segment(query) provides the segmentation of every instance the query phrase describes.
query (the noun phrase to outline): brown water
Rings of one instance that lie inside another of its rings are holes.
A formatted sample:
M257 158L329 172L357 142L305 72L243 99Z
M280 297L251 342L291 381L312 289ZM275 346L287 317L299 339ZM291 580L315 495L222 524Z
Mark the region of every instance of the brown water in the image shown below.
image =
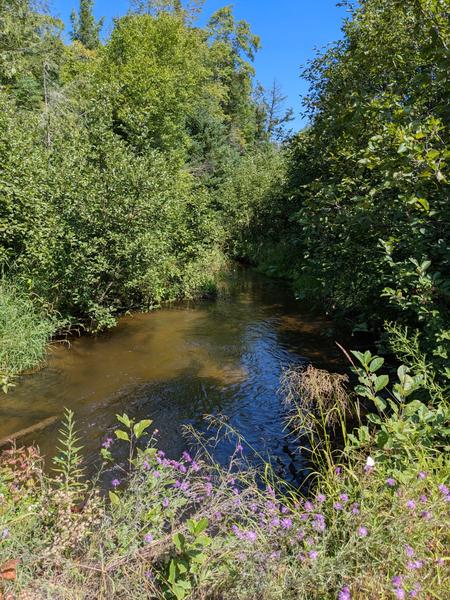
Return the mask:
M218 300L179 305L146 314L138 313L122 318L115 330L100 336L73 339L69 345L53 344L46 369L22 378L15 389L0 397L0 438L52 416L62 414L64 407L70 407L75 413L87 457L92 461L105 435L114 426L116 413L125 411L131 416L151 418L160 432L160 446L171 455L178 455L189 444L183 435L183 425L192 424L201 430L205 429L203 415L223 413L229 421L260 454L270 455L280 474L297 475L303 467L285 428L285 412L281 398L277 391L282 368L311 361L318 366L333 368L341 361L327 321L311 314L299 305L288 286L281 282L270 280L249 270L238 269L228 279ZM44 454L52 454L56 445L58 427L54 425L21 441L37 443ZM214 450L215 458L224 463L232 448L225 439Z

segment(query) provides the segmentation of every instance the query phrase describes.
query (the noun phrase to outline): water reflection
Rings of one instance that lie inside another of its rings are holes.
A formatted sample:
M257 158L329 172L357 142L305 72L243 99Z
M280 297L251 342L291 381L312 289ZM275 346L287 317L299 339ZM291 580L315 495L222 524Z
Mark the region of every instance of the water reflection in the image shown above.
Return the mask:
M330 323L307 312L295 301L289 288L281 282L269 280L249 270L238 270L223 285L223 293L217 301L171 307L147 314L134 314L123 318L116 329L95 339L86 337L72 340L70 348L54 344L46 369L25 378L7 395L2 395L0 405L0 438L54 415L60 415L66 406L74 410L87 454L92 460L105 433L114 423L116 413L125 411L131 415L152 418L161 435L161 447L173 455L178 455L186 446L182 426L188 423L204 430L203 414L222 414L262 456L270 454L281 473L292 473L302 465L293 456L292 442L285 431L283 401L277 393L281 371L284 367L312 360L317 366L338 366L340 358L329 332ZM51 454L55 448L57 427L53 426L34 436L44 454ZM228 442L224 441L214 449L215 458L224 462L232 449Z

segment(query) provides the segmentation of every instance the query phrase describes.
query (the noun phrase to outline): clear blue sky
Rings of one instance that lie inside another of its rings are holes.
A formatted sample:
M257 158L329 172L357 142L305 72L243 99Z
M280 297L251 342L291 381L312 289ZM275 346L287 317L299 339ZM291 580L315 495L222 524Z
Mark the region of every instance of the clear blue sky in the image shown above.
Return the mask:
M261 37L262 47L255 62L256 78L267 88L276 77L288 99L288 104L294 109L296 118L292 128L300 128L304 123L301 117L301 98L307 91L307 84L300 79L301 66L315 56L315 49L320 48L340 38L342 22L346 15L345 9L336 6L337 0L234 0L234 2L225 0L206 0L204 8L203 23L217 8L233 3L236 18L247 20L251 25L253 32ZM95 13L97 17L105 16L106 20L106 33L110 30L112 18L126 13L129 5L128 0L95 0ZM52 0L53 11L68 24L71 10L78 7L78 0Z

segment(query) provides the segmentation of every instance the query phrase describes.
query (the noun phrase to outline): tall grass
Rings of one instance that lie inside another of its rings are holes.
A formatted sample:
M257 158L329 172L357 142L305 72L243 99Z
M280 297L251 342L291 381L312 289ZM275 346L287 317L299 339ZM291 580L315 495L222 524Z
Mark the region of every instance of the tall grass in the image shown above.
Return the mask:
M47 344L54 330L54 324L23 290L15 283L3 278L0 282L0 376L7 377L34 368L40 364L44 358Z

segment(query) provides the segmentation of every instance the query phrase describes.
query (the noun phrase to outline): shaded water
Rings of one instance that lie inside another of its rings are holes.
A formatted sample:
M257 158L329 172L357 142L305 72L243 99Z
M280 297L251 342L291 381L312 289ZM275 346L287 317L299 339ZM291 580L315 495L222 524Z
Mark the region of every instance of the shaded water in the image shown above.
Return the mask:
M270 455L278 473L297 478L302 468L301 457L295 457L293 445L285 429L285 408L277 391L282 368L311 361L317 366L335 368L341 360L331 336L329 323L301 308L286 284L268 279L249 270L239 269L228 279L218 300L179 305L146 314L138 313L122 318L114 330L98 337L83 337L72 340L70 346L55 344L51 351L47 367L38 373L22 378L15 389L0 397L0 438L62 412L65 406L74 409L86 455L92 461L106 433L114 425L116 413L125 411L131 416L153 419L153 425L160 430L160 448L177 457L187 445L182 426L191 423L201 430L206 428L203 415L221 413L260 454ZM57 425L21 441L36 441L44 454L52 454L56 446ZM215 458L224 463L232 450L231 443L222 440L214 450Z

